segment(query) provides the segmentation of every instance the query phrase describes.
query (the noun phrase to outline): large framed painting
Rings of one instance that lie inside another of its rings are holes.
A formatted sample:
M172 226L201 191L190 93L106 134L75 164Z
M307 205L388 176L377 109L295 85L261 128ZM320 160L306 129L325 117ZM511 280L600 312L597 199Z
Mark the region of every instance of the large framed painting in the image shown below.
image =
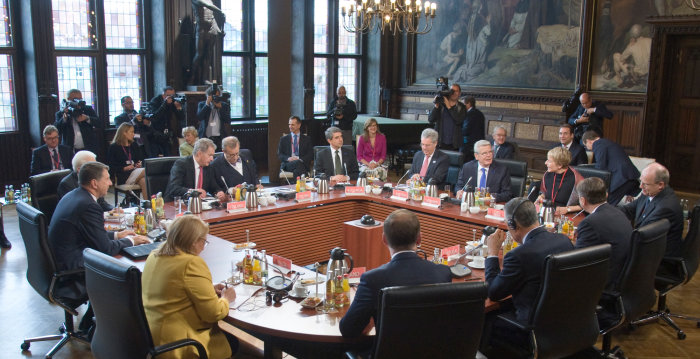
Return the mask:
M646 23L645 19L650 16L663 16L693 14L692 10L687 7L684 0L597 0L595 5L596 19L592 47L591 89L605 91L628 92L646 92L651 48L651 26Z
M584 0L437 0L437 14L433 28L428 34L417 36L415 76L416 84L433 84L438 76L448 76L450 83L482 87L503 87L571 90L575 88L580 52L582 8Z

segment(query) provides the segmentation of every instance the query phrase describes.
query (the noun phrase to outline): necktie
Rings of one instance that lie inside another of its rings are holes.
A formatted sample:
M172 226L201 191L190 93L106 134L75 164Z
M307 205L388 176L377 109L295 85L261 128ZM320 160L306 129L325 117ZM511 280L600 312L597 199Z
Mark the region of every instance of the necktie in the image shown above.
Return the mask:
M199 174L196 188L198 189L202 189L203 181L203 168L201 167L199 167Z
M335 160L334 158L335 175L341 175L344 173L342 169L342 163L339 154L339 150L335 150Z
M294 134L293 137L293 155L296 156L298 155L298 139L296 134Z
M500 147L500 145L495 145L494 156L497 155L498 151Z
M486 168L481 168L481 173L482 171L481 177L479 181L479 187L481 188L485 188L486 186Z
M421 168L420 172L420 176L423 177L425 177L429 166L429 156L425 155L424 161Z
M54 148L51 152L52 152L52 159L54 167L55 170L59 170L61 169L60 166L61 166L59 158L57 152L58 151Z
M646 213L646 209L651 201L650 197L649 199L648 199L644 201L644 205L642 209L641 216L643 219L646 216L645 211Z

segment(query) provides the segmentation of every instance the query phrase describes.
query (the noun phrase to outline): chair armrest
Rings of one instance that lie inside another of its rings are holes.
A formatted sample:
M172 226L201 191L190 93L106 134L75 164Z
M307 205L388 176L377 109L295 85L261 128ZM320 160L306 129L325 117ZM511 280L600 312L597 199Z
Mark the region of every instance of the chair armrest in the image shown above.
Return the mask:
M57 278L63 277L65 276L83 273L85 272L85 269L83 268L76 268L76 269L61 271L54 274L54 277Z
M208 359L207 353L205 349L202 344L195 340L191 339L183 339L177 341L158 346L152 349L149 358L155 357L166 352L167 352L187 346L194 346L197 350L200 359Z
M81 274L85 272L85 268L77 268L75 269L67 270L54 273L50 285L48 292L49 297L52 302L59 305L65 310L74 316L78 316L79 314L72 305L77 304L75 307L81 305L76 303L67 302L63 299L54 297L54 291L56 283L59 278L66 277L72 275Z
M532 330L532 327L526 324L521 323L517 321L511 313L505 313L497 316L497 318L502 320L511 325L519 329L527 332L528 331Z
M358 354L353 352L349 352L349 351L344 353L346 359L362 359L362 357Z

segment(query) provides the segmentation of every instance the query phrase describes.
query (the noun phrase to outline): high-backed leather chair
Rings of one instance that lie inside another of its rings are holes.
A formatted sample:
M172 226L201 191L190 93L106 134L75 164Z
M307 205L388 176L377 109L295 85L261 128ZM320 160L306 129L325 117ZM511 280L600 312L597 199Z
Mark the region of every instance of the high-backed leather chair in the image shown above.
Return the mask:
M59 340L57 344L46 354L46 358L50 358L69 341L76 339L86 343L88 342L80 333L76 333L74 329L73 317L79 315L75 309L82 303L55 296L56 283L62 278L83 273L83 269L57 272L53 255L48 244L47 221L43 213L35 208L22 202L18 202L16 208L18 216L20 232L24 242L27 256L27 280L37 293L49 302L57 305L64 310L65 320L60 329L61 334L51 335L25 339L21 345L21 350L28 350L31 342L54 340Z
M498 163L507 167L509 170L511 182L511 193L516 197L522 196L525 189L525 185L528 174L527 162L515 160L505 159L494 159L494 162Z
M599 328L596 316L596 308L607 279L611 248L610 244L604 244L551 255L545 259L543 278L537 298L528 323L518 322L512 314L503 314L498 317L514 327L527 333L530 340L530 347L528 352L516 355L520 357L557 358L568 356L590 347L595 344L599 334Z
M596 177L600 178L604 181L605 185L608 190L610 189L611 177L611 172L604 170L597 169L592 166L588 165L583 165L581 166L572 166L572 168L579 172L583 178Z
M440 150L448 156L449 160L449 165L446 179L445 181L450 184L452 191L458 179L459 173L461 171L464 160L464 154L458 151Z
M487 289L483 281L383 288L380 292L380 296L376 327L377 331L371 357L375 359L388 358L428 358L433 357L456 358L474 358L479 344L484 318L484 307ZM357 358L354 353L346 353L347 358Z
M97 359L110 358L150 358L169 351L186 346L194 346L197 350L200 358L207 358L206 350L198 341L191 339L184 339L155 347L153 341L147 320L143 309L141 283L141 273L138 268L87 247L84 251L85 278L88 294L94 311L96 322L96 328L91 344L92 353Z
M170 174L170 171L175 161L181 157L172 156L174 157L161 157L145 159L144 162L146 185L148 193L145 197L149 199L152 194L156 194L159 192L165 192L168 182Z
M29 177L29 182L31 193L31 197L32 205L45 215L48 223L49 223L51 219L58 202L57 188L61 180L71 172L71 170L67 169L65 170L54 171L36 175Z
M671 317L695 321L700 328L700 317L694 317L670 313L666 305L666 296L672 290L687 283L692 279L698 268L700 253L700 206L695 206L689 217L690 219L689 230L683 242L682 257L664 257L661 262L660 269L656 274L655 283L655 287L659 294L658 302L656 311L633 323L636 324L641 324L652 321L655 321L660 318L676 331L678 339L685 339L686 335L676 324Z
M616 347L611 350L611 333L617 328L626 323L634 323L635 319L639 318L653 307L656 301L656 295L654 285L656 273L664 253L666 245L666 236L671 223L666 219L662 219L634 230L631 239L631 247L627 261L624 267L620 281L613 291L606 291L601 299L600 304L603 310L599 313L601 332L603 339L603 350L606 355L611 354L621 353L620 347Z

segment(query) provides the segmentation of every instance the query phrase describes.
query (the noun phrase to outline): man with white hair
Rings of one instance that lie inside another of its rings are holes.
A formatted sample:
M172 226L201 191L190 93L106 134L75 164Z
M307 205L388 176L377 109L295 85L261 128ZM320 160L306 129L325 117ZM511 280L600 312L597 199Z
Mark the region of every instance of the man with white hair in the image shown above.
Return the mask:
M484 139L476 142L473 149L475 159L464 164L459 174L455 189L457 193L457 198L461 197L464 188L467 184L473 188L488 188L488 192L495 198L496 202L506 202L513 198L511 191L511 185L509 169L505 166L497 163L493 161L493 151L490 143Z
M413 180L417 180L421 179L427 184L430 179L435 179L436 185L441 185L445 184L447 173L449 166L449 157L444 153L437 149L438 141L438 131L427 127L421 134L421 143L420 141L421 150L414 155L410 171L410 175Z
M72 171L61 180L57 188L58 202L65 195L72 190L79 187L78 176L81 167L84 163L97 161L94 152L83 150L78 152L73 156L72 163ZM114 207L109 204L103 197L97 198L97 202L104 211L111 211Z
M514 159L515 155L515 146L512 144L506 141L507 133L506 128L500 125L498 125L493 128L492 135L493 140L492 145L493 146L494 158L499 159Z
M201 138L195 142L193 154L190 156L179 158L173 165L164 197L165 201L172 201L174 196L182 196L194 190L200 193L200 197L203 198L209 194L216 197L222 202L226 200L226 195L222 188L218 185L214 168L210 166L214 156L216 146L213 141L207 138Z

